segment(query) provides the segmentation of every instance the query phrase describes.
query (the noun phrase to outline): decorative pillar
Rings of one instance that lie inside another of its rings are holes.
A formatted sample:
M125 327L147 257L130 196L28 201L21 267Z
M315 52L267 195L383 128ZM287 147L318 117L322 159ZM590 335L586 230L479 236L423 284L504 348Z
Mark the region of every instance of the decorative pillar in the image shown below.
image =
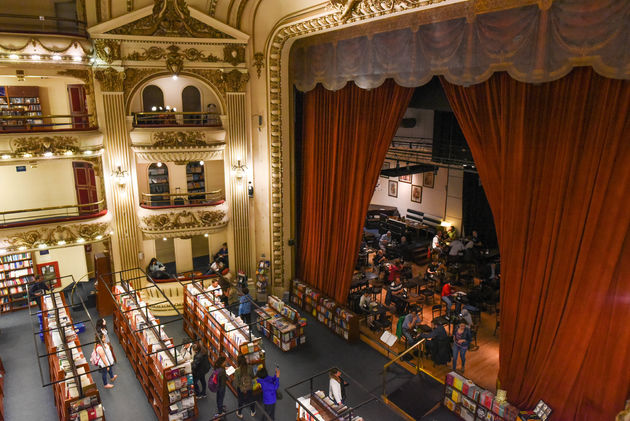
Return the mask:
M123 91L124 74L111 67L104 70L98 70L94 72L96 78L100 83L102 93L104 118L105 125L103 129L104 136L103 140L105 163L110 172L120 169L119 177L113 176L109 179L111 203L109 210L113 211L114 223L116 228L113 240L114 252L114 263L115 271L137 268L139 264L138 258L139 246L138 225L136 215L136 196L132 180L135 175L135 167L130 148L130 140L126 124L126 120ZM135 288L142 287L142 278L133 283ZM126 279L133 277L140 276L140 272L125 275ZM118 178L122 178L125 184L118 184Z
M192 240L189 238L185 239L179 238L174 238L174 246L176 269L178 273L194 270L193 269Z
M245 86L249 78L248 74L233 70L223 76L226 88L227 118L227 162L230 172L228 176L229 182L229 202L231 213L231 220L233 240L229 250L230 258L230 268L234 271L243 270L249 276L253 276L250 249L249 205L247 191L247 184L249 171L245 170L242 178L237 177L239 171L231 170L238 165L239 161L241 166L251 167L252 164L248 162L248 142L246 122L247 122L246 109Z

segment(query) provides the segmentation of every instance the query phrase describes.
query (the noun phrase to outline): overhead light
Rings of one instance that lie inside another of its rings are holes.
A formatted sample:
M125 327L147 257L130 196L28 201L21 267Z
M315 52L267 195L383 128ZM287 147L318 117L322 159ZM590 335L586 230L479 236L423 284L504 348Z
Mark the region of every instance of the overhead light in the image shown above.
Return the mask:
M112 230L110 230L109 235L114 235L114 231Z
M27 249L27 247L25 246L22 246L18 247L18 249L19 251L23 251Z
M450 222L445 221L441 221L440 225L443 227L448 227L452 226L452 223Z
M102 149L99 149L99 153L104 153L105 149L104 151L104 148L100 148Z
M82 60L82 57L77 55L75 55L72 57L73 61L78 62Z
M45 152L43 155L46 157L52 157L53 155L53 153L49 151Z
M202 166L204 165L204 161L202 160L203 161L199 161L199 165Z
M175 80L179 79L178 78L178 77L175 73L173 76L172 74L172 79Z
M10 54L9 57L9 59L14 60L18 60L20 57L16 54Z
M55 54L53 55L52 56L52 60L58 61L62 59L62 58L59 54Z
M165 237L162 238L163 241L167 241L167 238Z
M103 237L102 235L98 235L94 238L97 240L101 240Z
M78 238L77 241L77 243L84 243L85 241L85 239L83 238Z
M205 232L204 237L208 238L210 236L208 235L210 234L206 233Z
M23 156L24 158L28 158L32 157L32 154L28 153L24 153Z
M0 157L3 159L10 159L11 157L11 156L7 154L4 154Z
M40 243L38 246L38 248L43 249L47 248L47 244L45 243Z
M156 106L152 106L151 110L154 112L157 111L157 107Z
M62 240L61 240L56 243L59 245L65 245L66 243L66 241Z
M31 59L34 60L40 60L41 58L41 56L39 55L31 55Z
M64 155L68 156L72 156L73 155L73 151L69 150L68 150L64 152Z
M158 162L157 165L157 167L162 167L163 163L162 165L162 162Z
M177 112L177 110L174 106L172 109L173 112Z
M165 106L166 111L170 111L170 106L168 105Z
M91 150L86 150L84 153L87 155L92 155L93 153L93 151Z

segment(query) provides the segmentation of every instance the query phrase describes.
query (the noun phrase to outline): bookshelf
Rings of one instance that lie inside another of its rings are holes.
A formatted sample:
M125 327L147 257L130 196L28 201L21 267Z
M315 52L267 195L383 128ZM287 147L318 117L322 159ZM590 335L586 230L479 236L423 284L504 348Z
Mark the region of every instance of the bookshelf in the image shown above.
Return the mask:
M5 370L1 358L0 360L0 421L4 421L5 417L4 406L4 382Z
M200 340L202 345L208 350L209 358L213 364L222 355L226 357L226 366L237 367L236 361L239 354L243 354L250 365L257 366L264 363L265 353L261 346L261 338L251 336L249 327L238 317L233 315L208 289L204 289L202 284L198 282L193 282L185 285L184 302L184 330L191 338ZM232 384L228 382L229 387L235 391Z
M48 362L55 403L60 421L105 421L102 404L98 390L90 371L88 362L83 352L71 318L67 311L66 301L62 293L56 292L42 296L42 329L48 357Z
M168 169L165 165L159 166L155 163L151 163L148 169L149 193L152 194L169 194L170 192L169 188ZM169 205L170 203L168 196L164 197L162 196L151 196L150 201L152 206Z
M297 416L297 421L330 421L342 419L352 421L363 421L363 418L357 415L343 414L350 409L343 404L339 405L335 405L333 401L322 391L317 391L310 394L298 398L296 402Z
M455 372L451 372L446 375L446 379L444 389L444 406L464 420L469 421L516 421L519 413L518 409L506 402L500 402L496 400L493 393L476 385L470 380Z
M306 325L306 319L300 317L300 314L293 308L285 304L277 296L268 296L267 305L255 310L261 323L261 329L264 335L268 337L274 344L284 351L288 351L306 342L306 337L304 333L304 328Z
M0 115L5 116L16 116L33 117L32 119L28 118L11 120L2 120L1 124L3 129L19 128L29 124L42 124L43 120L41 119L42 111L39 93L39 87L33 86L0 86Z
M340 336L349 341L355 341L359 339L359 317L353 312L337 303L332 299L327 297L317 290L298 280L292 280L290 290L290 302L298 307L303 309Z
M187 188L187 193L205 193L205 187L204 166L200 164L201 163L196 161L194 162L189 162L186 166ZM197 196L189 196L190 203L202 203L205 199L205 195L201 195Z
M33 280L34 267L31 252L0 256L0 313L9 312L22 309L29 307L27 295L28 283ZM33 301L30 305L37 305Z
M123 282L114 287L113 294L118 305L114 308L114 327L123 348L141 386L159 421L184 420L193 420L198 414L192 376L190 355L185 359L175 348L172 338L168 337L158 319L152 315L147 305L130 285Z

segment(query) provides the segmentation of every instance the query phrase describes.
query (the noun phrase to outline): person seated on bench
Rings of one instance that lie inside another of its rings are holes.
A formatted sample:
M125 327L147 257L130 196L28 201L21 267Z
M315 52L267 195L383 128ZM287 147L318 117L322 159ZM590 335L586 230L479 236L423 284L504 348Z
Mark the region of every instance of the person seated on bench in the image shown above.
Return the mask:
M388 231L380 237L379 244L379 248L384 252L386 251L387 245L391 243L392 241L391 231Z
M29 282L29 296L31 301L35 299L41 311L41 297L45 294L52 289L52 281L44 281L42 274L36 274L33 281Z
M446 315L450 320L451 314L451 308L454 300L455 302L456 310L456 314L460 314L461 305L460 301L453 299L454 289L452 288L450 280L447 280L442 288L441 295L441 299L446 305Z
M372 298L370 289L365 289L359 301L359 307L362 312L367 315L366 321L369 328L374 328L374 317L370 313L371 306L377 304Z
M419 339L414 329L421 323L421 318L418 313L418 309L415 305L410 307L410 312L405 318L402 327L402 332L407 340L407 346L410 347L414 345Z
M150 277L156 279L170 279L171 275L166 271L166 267L154 257L150 261L147 270Z
M443 236L442 231L438 231L435 235L432 240L431 251L431 255L434 256L438 256L442 253L443 249Z
M383 264L387 262L387 259L384 253L384 251L379 249L376 255L374 256L373 261L373 266L378 267Z
M391 284L393 282L395 278L400 278L401 276L401 272L403 268L401 263L399 259L396 259L389 267L389 271L388 280Z
M222 262L225 267L229 267L229 261L227 243L223 243L221 248L219 250L214 256L214 261L217 262Z

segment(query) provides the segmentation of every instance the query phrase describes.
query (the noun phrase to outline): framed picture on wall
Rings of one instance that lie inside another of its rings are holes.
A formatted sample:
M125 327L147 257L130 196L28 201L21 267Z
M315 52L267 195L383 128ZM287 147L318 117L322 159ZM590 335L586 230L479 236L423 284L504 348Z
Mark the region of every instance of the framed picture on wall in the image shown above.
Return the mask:
M398 197L398 182L396 181L391 181L390 179L388 186L388 196L394 197Z
M384 170L389 169L391 164L387 161L385 161L382 166L381 171ZM388 179L389 177L381 174L380 177L386 178Z
M421 203L422 201L422 186L416 185L412 185L411 188L411 200L412 202Z
M409 175L403 175L398 177L399 181L402 182L411 184L412 180L412 176L411 174Z
M433 188L434 186L434 174L433 170L428 172L424 172L423 175L423 185L424 187Z
M42 275L44 281L50 281L57 280L53 284L53 288L57 288L61 287L61 280L59 275L59 271L58 262L49 262L47 263L37 264L37 272Z

